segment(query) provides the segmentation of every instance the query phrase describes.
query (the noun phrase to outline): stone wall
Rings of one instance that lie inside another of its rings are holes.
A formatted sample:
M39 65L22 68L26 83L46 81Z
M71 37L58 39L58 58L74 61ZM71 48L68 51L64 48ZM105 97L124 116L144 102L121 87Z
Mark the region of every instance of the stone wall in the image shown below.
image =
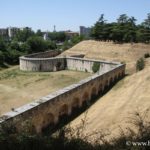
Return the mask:
M29 130L31 132L40 133L47 127L51 124L55 124L59 123L59 118L64 115L68 115L69 116L74 110L74 108L78 107L82 107L82 105L86 102L87 102L91 101L93 96L97 96L99 95L113 83L119 79L120 78L124 76L125 72L125 65L121 64L117 64L115 63L113 67L108 70L107 69L92 76L80 81L80 82L67 87L41 98L40 99L14 110L3 115L0 120L0 126L7 125L11 125L15 126L18 132L21 132L25 130Z
M27 58L46 58L55 57L60 54L60 51L53 50L49 50L51 51L41 52L28 55L24 56Z
M33 54L25 56L20 57L20 70L29 71L57 71L66 69L80 71L89 72L93 72L92 69L93 63L96 62L100 63L100 72L103 71L109 70L115 67L118 63L105 61L95 60L90 59L76 58L78 56L68 57L58 57L48 58L48 56L55 56L53 55L58 53L57 52L49 51L51 52L46 52Z
M95 74L91 77L89 77L77 83L50 94L37 100L33 102L16 109L3 115L0 119L0 127L6 125L10 125L15 126L18 132L21 132L27 130L31 132L40 133L47 127L51 124L55 125L55 124L59 123L59 119L64 115L70 115L74 110L74 108L78 108L82 107L84 103L90 102L94 96L97 96L103 93L103 91L119 79L124 76L125 72L125 65L115 62L111 62L96 60L87 59L72 57L65 57L45 58L47 53L40 53L33 55L32 59L31 56L32 55L20 57L20 69L28 71L54 71L68 69L72 70L92 72L92 67L94 62L100 63L100 71ZM39 57L44 56L44 58Z
M52 58L30 58L20 57L20 70L27 71L32 71L39 72L41 71L43 72L50 71L48 72L63 70L65 69L66 61L64 58L56 58L58 57Z
M70 57L66 57L66 65L67 69L71 70L82 71L89 72L93 72L92 68L94 63L95 62L100 63L99 73L100 72L101 72L109 70L113 68L115 68L118 63L105 61L96 60L88 59L76 58Z

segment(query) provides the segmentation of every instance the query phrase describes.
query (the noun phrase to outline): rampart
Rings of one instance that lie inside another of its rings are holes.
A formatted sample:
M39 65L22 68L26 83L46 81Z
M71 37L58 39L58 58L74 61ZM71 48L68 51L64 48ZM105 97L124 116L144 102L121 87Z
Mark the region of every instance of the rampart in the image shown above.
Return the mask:
M51 61L49 65L54 64L54 65L58 62L62 61L62 67L61 69L65 68L73 70L85 71L86 68L90 73L91 71L92 65L95 61L100 63L100 71L95 74L91 77L89 77L75 84L69 86L39 99L5 114L0 118L0 126L8 125L12 125L16 128L18 132L28 129L28 130L36 133L40 133L51 124L55 125L55 124L59 123L59 119L64 115L69 115L77 108L82 107L84 103L90 102L94 96L100 95L106 89L120 78L124 77L125 71L125 65L120 63L112 62L108 62L96 60L78 58L66 57L61 58L48 58L49 61ZM32 67L33 71L36 71L33 68L34 64L40 64L36 61L44 61L39 59L34 62L33 57L31 61ZM21 69L23 69L23 62L21 64ZM21 61L25 60L21 56ZM46 63L48 67L48 63ZM27 62L24 63L27 64ZM52 68L54 67L49 67Z
M112 62L104 61L88 59L78 58L78 56L68 57L53 57L58 55L58 52L51 51L47 51L47 52L33 54L25 56L20 57L20 70L29 71L52 71L58 71L67 69L69 70L73 70L89 72L93 72L92 69L93 63L96 62L100 63L100 71L103 71L108 70L115 67L118 64L114 62Z

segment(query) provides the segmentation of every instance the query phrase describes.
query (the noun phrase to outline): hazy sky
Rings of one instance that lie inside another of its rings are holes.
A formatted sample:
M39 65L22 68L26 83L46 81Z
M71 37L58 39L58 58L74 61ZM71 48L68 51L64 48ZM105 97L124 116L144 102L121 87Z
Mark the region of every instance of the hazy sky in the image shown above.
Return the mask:
M80 25L88 26L92 26L99 18L100 14L104 13L106 19L109 22L115 21L119 15L125 13L129 16L134 16L138 21L138 23L142 22L146 17L148 12L150 14L150 0L0 0L0 28L11 26L23 27L26 26L32 27L33 30L39 29L52 31L55 24L57 31L62 30L67 30L69 29L74 31L78 31Z

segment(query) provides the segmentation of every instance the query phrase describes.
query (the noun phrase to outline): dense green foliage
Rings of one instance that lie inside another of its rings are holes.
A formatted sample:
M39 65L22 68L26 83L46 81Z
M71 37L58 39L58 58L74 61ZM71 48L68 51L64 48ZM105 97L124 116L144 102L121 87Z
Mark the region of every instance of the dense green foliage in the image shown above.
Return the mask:
M95 74L100 68L100 63L96 62L94 62L92 68L92 70Z
M19 57L23 55L32 53L41 52L49 50L59 50L57 49L65 50L73 46L82 40L83 40L83 37L78 36L68 37L67 36L65 33L66 32L48 32L48 39L46 40L43 39L43 35L46 34L40 31L42 30L37 30L37 32L36 33L30 29L28 28L26 28L22 30L18 30L16 34L10 39L5 37L0 37L0 67L3 66L5 65L3 64L9 64L13 65L14 64L18 64L19 60ZM59 44L59 43L61 43L60 47Z
M139 71L144 69L145 65L144 59L143 58L139 58L141 59L137 60L136 65L136 70Z
M149 43L150 41L150 12L147 16L147 18L141 24L137 25L136 24L136 19L133 17L129 17L125 14L120 15L116 22L108 23L107 22L104 18L104 14L101 15L98 21L97 21L92 29L92 35L94 39L104 41L111 41L119 43L128 42L140 42Z
M45 33L38 29L36 33L29 28L25 28L21 30L18 30L16 34L10 39L7 37L0 37L0 67L4 65L5 64L17 64L19 60L19 56L26 54L33 53L41 51L44 51L58 49L62 50L62 51L70 48L81 41L85 39L83 36L70 36L70 37L65 34L65 32L49 32ZM136 19L133 17L129 17L125 14L120 15L116 22L109 23L104 19L104 15L102 14L99 19L92 28L91 35L94 39L104 41L112 41L116 43L134 42L138 42L149 43L150 41L150 12L142 23L137 25L136 23ZM47 34L47 40L43 39L44 34ZM148 55L147 55L143 57L148 57Z

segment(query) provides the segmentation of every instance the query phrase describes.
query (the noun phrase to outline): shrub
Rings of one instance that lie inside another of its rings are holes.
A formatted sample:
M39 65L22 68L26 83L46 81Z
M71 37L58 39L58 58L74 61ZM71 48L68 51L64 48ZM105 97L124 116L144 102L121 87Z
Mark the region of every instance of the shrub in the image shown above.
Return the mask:
M149 53L145 53L144 56L144 58L146 58L150 57L150 54Z
M92 68L92 70L95 74L98 70L99 72L100 64L101 63L96 62L94 62Z
M139 71L144 69L145 65L144 59L143 58L139 58L141 59L137 60L136 65L136 70Z

